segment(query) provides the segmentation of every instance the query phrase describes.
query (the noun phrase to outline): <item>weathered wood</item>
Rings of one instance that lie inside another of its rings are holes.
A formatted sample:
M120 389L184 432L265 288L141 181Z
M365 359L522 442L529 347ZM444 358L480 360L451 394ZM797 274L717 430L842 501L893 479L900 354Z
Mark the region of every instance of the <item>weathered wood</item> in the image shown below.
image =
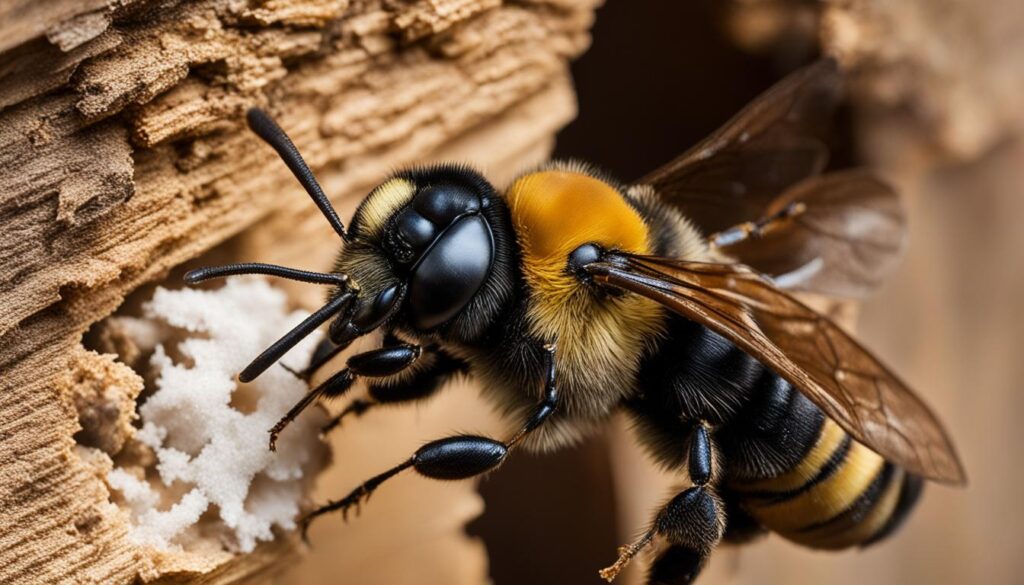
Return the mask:
M112 421L99 420L90 408L97 384L121 383L127 405L142 386L127 368L81 348L81 335L90 325L114 311L129 292L274 213L260 235L237 240L245 250L272 249L272 259L311 260L300 242L272 248L260 244L268 238L294 229L314 222L314 212L282 165L242 127L242 113L251 105L267 107L287 130L342 209L388 169L446 149L485 166L504 168L538 160L550 147L552 134L574 114L565 62L586 48L594 0L531 1L505 5L489 0L423 0L414 2L299 0L167 2L15 2L0 12L0 354L0 582L120 582L203 577L218 582L240 580L295 554L292 537L260 548L241 565L219 549L199 554L162 554L137 548L126 539L125 515L110 503L103 476L110 465L109 452L77 446L73 438L82 423L94 444L116 453L128 415L122 408Z

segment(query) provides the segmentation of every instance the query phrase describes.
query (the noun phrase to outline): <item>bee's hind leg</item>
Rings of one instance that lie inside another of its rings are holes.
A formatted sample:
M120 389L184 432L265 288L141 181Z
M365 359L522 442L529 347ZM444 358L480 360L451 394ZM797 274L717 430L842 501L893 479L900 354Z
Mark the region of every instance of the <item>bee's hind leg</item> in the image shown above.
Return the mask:
M722 538L725 527L724 505L714 488L714 455L709 427L702 422L695 425L690 436L688 451L688 472L693 485L675 496L660 509L647 532L635 542L619 549L620 556L615 564L599 572L602 578L611 582L633 557L659 537L665 540L668 546L660 552L651 566L647 581L650 585L663 584L681 585L693 582L703 568L709 555Z
M658 554L650 568L647 581L649 585L671 584L678 585L693 583L703 568L710 554L721 539L724 529L725 519L722 502L708 486L694 486L674 497L662 510L655 521L658 533L667 539L669 546Z

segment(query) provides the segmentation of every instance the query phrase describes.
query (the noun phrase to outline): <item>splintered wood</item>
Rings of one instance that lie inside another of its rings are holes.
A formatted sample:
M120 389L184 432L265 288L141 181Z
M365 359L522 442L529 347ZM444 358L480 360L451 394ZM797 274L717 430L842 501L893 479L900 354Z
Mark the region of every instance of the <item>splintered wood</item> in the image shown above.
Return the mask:
M595 0L531 0L506 5L496 0L262 0L33 2L17 0L0 9L0 296L0 582L108 583L203 578L212 582L232 582L281 570L297 553L294 535L283 535L242 560L215 547L198 554L164 554L138 547L129 540L125 513L112 504L104 476L128 435L142 380L119 360L81 348L83 332L116 309L126 294L272 214L257 236L237 240L244 256L302 225L306 241L276 248L267 260L309 262L309 241L327 232L312 226L315 213L282 164L243 127L243 111L256 104L269 110L289 133L343 211L389 168L445 153L498 169L510 169L539 160L549 150L554 132L575 115L566 62L586 49ZM448 544L463 547L483 566L482 551L455 528ZM460 582L479 582L484 574L465 570ZM480 509L477 503L464 506L463 520Z

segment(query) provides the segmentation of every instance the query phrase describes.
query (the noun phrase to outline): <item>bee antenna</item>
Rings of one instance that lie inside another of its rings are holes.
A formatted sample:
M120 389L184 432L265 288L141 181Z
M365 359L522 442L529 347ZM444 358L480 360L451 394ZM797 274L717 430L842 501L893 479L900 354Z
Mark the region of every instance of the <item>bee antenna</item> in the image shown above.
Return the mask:
M260 274L278 277L301 282L327 285L344 286L348 284L349 278L347 274L312 272L278 265L259 263L239 263L212 267L205 267L189 271L184 277L185 283L194 284L210 279L245 274Z
M322 324L334 316L346 310L351 304L355 298L355 293L348 291L335 297L275 342L250 363L238 376L239 381L248 382L256 378L303 339Z
M262 110L254 107L248 110L246 117L249 127L268 144L272 146L313 200L332 227L345 242L349 241L344 225L328 199L321 188L312 172L289 137L269 115Z

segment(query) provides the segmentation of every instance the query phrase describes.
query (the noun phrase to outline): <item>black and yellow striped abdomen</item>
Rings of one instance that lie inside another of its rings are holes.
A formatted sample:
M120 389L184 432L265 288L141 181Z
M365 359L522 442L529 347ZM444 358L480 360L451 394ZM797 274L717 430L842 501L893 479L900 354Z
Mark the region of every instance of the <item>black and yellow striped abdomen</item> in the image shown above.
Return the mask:
M719 492L736 514L726 518L727 539L731 522L738 526L737 538L753 524L771 530L790 540L813 548L834 549L869 544L891 533L909 513L921 489L922 480L893 465L849 435L808 398L786 380L708 328L679 317L669 317L664 344L644 362L637 380L642 392L624 404L633 415L641 442L660 463L669 468L685 468L687 439L696 420L711 426L721 463L723 484Z
M921 479L909 475L851 437L830 419L824 419L814 444L800 461L790 470L775 477L734 483L731 487L744 510L764 526L790 540L813 548L836 549L868 544L886 535L897 526L915 500L920 490Z

